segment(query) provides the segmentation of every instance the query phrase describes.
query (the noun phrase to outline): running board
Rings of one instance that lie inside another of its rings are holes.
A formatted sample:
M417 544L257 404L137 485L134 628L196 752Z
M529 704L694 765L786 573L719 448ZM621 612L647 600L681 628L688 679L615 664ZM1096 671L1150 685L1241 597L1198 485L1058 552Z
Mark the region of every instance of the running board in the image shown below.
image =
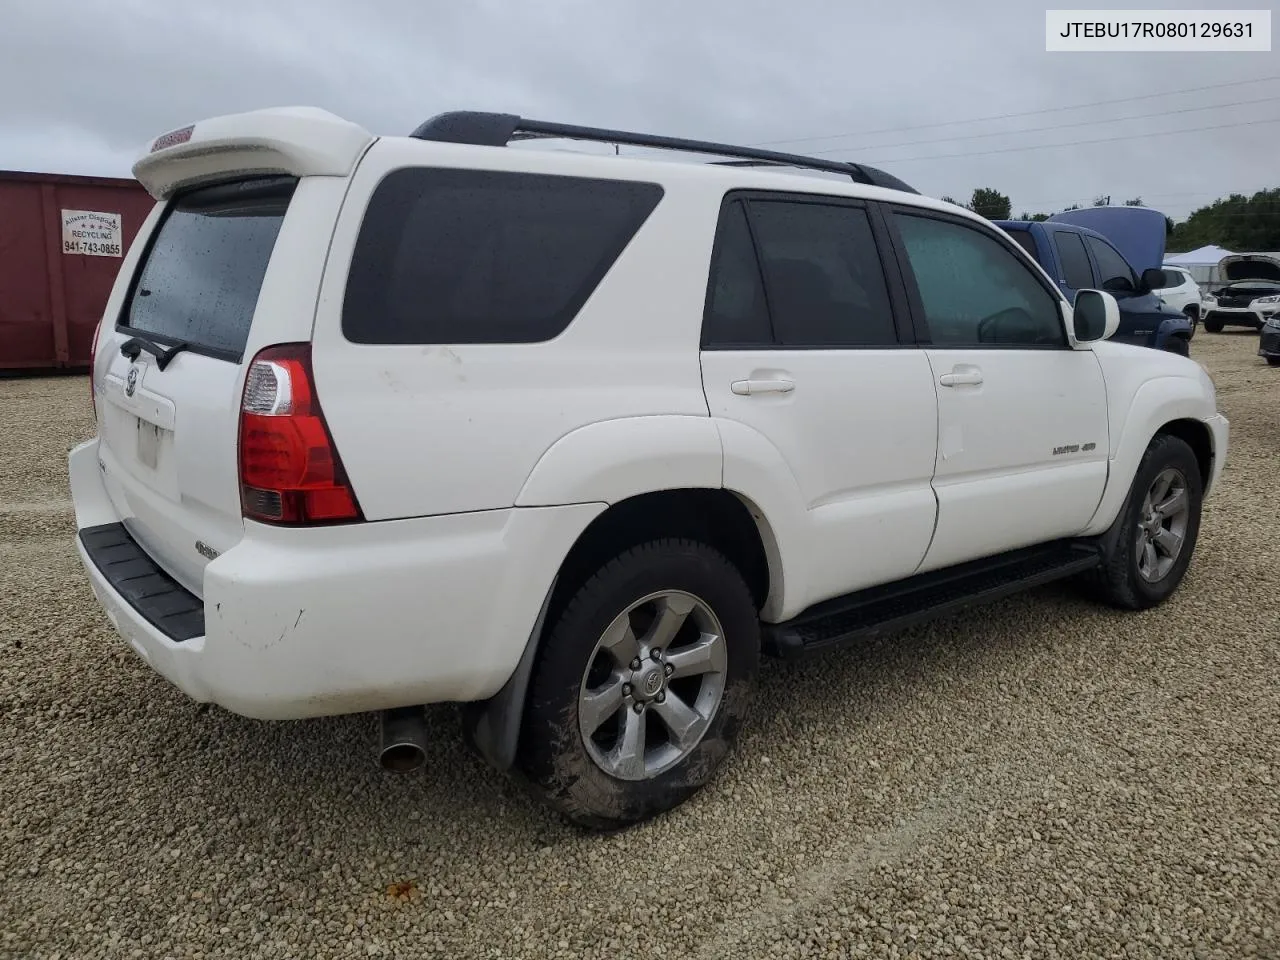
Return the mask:
M817 604L788 622L762 625L765 649L776 656L791 659L891 633L957 613L966 608L995 601L1018 592L1093 569L1102 561L1096 544L1066 539L918 575Z

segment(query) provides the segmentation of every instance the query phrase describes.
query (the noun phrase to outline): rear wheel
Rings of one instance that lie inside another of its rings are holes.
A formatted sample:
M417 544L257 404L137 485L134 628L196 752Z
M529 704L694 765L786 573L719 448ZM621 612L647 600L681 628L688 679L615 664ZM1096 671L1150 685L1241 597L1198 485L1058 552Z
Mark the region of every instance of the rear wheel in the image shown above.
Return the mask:
M575 592L545 639L533 672L518 761L523 773L550 805L578 824L599 829L619 828L675 807L705 785L730 751L745 717L759 658L759 622L751 594L739 571L720 553L698 541L665 539L634 548L614 558Z
M1193 337L1197 331L1200 319L1199 310L1194 306L1188 306L1184 312L1191 326L1190 336Z
M1143 609L1161 603L1177 590L1193 555L1200 523L1203 493L1198 461L1189 445L1178 437L1162 434L1153 439L1141 461L1127 501L1106 541L1103 566L1094 574L1094 586L1102 599L1123 609Z

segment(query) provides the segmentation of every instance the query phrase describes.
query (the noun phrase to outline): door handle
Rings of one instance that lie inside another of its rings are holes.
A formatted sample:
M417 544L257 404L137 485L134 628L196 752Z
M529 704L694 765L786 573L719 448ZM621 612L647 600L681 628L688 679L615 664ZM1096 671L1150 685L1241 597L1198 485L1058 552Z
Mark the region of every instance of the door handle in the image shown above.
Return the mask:
M769 393L788 393L793 391L795 387L794 381L785 379L748 379L731 382L731 390L735 395L746 396Z
M939 383L944 386L951 387L959 385L979 385L983 383L983 377L981 372L977 370L969 370L961 372L954 372L943 374L939 377Z

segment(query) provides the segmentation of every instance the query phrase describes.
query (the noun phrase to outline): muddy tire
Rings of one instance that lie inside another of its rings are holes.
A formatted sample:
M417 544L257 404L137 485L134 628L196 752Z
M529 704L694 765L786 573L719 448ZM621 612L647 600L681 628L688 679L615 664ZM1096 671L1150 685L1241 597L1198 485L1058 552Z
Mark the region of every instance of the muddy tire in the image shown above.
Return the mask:
M1162 434L1154 438L1143 456L1126 502L1112 529L1104 537L1102 566L1094 572L1089 584L1096 598L1122 609L1141 610L1163 603L1178 587L1192 559L1201 519L1203 492L1199 464L1190 446L1178 437Z
M546 802L576 824L603 830L621 828L676 807L708 782L731 750L747 713L760 653L759 617L743 575L722 554L704 544L684 539L664 539L632 548L614 558L576 590L546 634L534 667L516 766Z

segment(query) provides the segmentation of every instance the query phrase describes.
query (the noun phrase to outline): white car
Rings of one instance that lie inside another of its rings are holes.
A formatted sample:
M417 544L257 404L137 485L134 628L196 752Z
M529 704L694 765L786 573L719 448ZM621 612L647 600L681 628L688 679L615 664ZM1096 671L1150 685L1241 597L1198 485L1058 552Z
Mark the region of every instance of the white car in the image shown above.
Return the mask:
M1205 329L1211 333L1221 332L1225 326L1243 326L1260 331L1273 315L1280 300L1280 260L1265 254L1235 254L1224 257L1219 264L1219 273L1226 282L1214 287L1205 295L1203 308Z
M1203 498L1219 482L1229 431L1204 368L1181 355L1107 342L1119 319L1113 297L1087 289L1068 305L1054 282L997 227L870 168L710 144L468 113L442 114L407 137L379 137L322 111L297 108L213 118L160 137L133 172L159 201L126 256L97 334L92 380L98 435L68 455L80 559L108 618L138 655L192 698L263 720L381 711L385 766L410 770L422 761L423 703L462 702L467 740L493 765L521 772L556 809L583 825L618 826L675 806L712 777L744 723L760 653L799 657L1055 579L1082 576L1105 601L1134 610L1162 602L1177 588L1194 553ZM737 157L731 165L507 147L527 137L560 137Z
M1191 322L1193 333L1200 318L1202 297L1201 289L1189 272L1184 269L1166 264L1162 268L1169 286L1153 291L1165 304L1185 314Z

